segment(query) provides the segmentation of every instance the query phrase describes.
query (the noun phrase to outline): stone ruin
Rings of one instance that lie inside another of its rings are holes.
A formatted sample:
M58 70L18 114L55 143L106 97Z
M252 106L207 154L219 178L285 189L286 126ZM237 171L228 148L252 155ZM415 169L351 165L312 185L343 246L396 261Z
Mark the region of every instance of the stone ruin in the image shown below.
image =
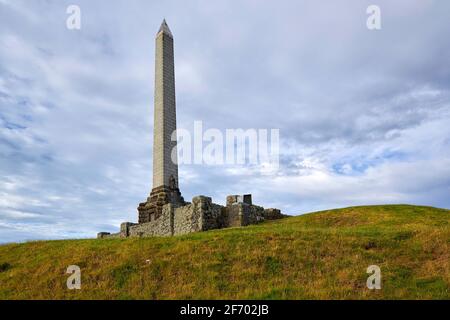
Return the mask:
M172 151L176 151L177 146L176 141L171 140L172 134L176 129L175 79L174 66L173 36L164 19L156 37L155 80L154 114L153 169L153 188L146 202L140 203L138 207L138 223L125 222L121 224L119 233L112 234L104 232L98 233L97 238L116 238L154 236L169 236L180 235L194 232L231 227L238 227L256 223L266 220L278 219L283 217L279 209L265 209L261 206L253 205L251 195L232 195L227 197L225 207L214 203L210 197L200 196L194 197L191 203L184 201L178 186L178 166L177 161L172 161Z
M284 217L278 209L265 209L261 206L253 205L251 195L237 196L239 195L232 195L227 197L226 206L213 203L211 197L201 196L197 196L193 198L191 203L186 203L183 205L179 205L168 202L162 206L160 215L155 215L152 213L151 217L144 222L135 223L127 222L122 223L120 227L120 232L112 234L103 232L98 234L98 238L118 238L135 237L158 236L173 236L208 230L225 228L246 226L267 220L272 220ZM145 203L141 203L139 207L145 206Z

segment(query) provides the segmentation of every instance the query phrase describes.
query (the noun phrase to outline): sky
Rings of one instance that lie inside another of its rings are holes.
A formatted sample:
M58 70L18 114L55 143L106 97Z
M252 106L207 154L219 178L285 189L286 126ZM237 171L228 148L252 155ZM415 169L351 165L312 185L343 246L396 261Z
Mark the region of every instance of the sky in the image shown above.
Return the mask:
M224 204L226 195L251 193L255 204L279 208L285 213L295 215L319 210L358 205L406 203L450 208L450 1L426 0L374 0L188 1L100 0L78 1L0 0L0 243L32 240L94 237L100 231L117 232L120 222L137 220L137 205L145 200L152 187L153 100L155 36L164 17L174 36L178 128L192 128L194 121L203 121L203 127L223 130L237 128L280 129L280 167L269 174L257 165L179 165L180 190L187 201L198 195L210 195L215 203ZM66 8L73 3L81 8L81 30L68 30ZM369 30L366 25L368 5L377 4L381 11L381 30Z

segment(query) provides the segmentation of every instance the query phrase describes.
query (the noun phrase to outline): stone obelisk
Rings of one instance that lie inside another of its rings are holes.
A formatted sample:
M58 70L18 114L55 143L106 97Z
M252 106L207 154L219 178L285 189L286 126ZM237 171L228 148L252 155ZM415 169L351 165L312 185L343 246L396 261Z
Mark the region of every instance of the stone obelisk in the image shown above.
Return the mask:
M153 188L146 202L140 204L138 208L139 214L139 223L143 223L151 221L158 218L161 214L163 205L170 203L174 205L183 205L184 201L178 187L178 166L176 156L176 141L172 141L172 135L176 128L176 110L175 87L174 56L173 36L165 20L164 19L156 36L155 77L154 108L154 131L153 154ZM174 153L174 159L172 159L172 153Z

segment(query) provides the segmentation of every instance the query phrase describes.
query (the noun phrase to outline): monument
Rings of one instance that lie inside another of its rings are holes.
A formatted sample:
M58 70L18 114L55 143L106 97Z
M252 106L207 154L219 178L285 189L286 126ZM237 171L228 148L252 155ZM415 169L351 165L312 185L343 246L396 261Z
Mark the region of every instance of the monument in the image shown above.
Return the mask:
M267 220L279 219L285 216L277 209L265 209L260 206L253 205L251 195L232 195L227 197L225 206L213 203L211 197L201 196L194 197L191 203L185 202L179 189L178 180L178 167L176 155L177 143L171 139L173 133L176 129L176 106L174 60L174 42L173 35L164 19L156 36L155 69L153 152L153 186L147 201L138 205L138 223L125 222L120 225L120 232L111 234L106 232L99 232L97 238L115 238L157 236L170 236L221 228L243 226Z
M151 221L160 217L163 205L170 203L177 205L184 205L184 200L178 188L178 169L176 147L176 141L172 141L171 136L176 129L176 107L175 86L174 55L173 36L165 20L164 19L156 36L155 77L154 104L153 161L153 188L146 202L140 204L138 208L139 216L139 223L143 223ZM174 150L174 159L172 159L172 150Z

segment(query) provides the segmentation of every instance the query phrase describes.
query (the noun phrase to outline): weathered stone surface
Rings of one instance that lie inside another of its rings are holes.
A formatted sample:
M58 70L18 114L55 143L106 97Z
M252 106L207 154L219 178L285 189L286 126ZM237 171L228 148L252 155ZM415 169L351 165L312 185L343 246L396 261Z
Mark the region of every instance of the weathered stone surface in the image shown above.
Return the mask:
M264 208L259 206L247 204L248 203L233 203L225 208L225 226L230 227L245 226L250 224L254 224L265 220L264 215Z
M161 187L154 188L151 193L146 202L140 203L138 209L139 215L139 223L144 223L152 221L158 219L161 215L163 206L169 203L173 204L175 206L181 206L186 204L178 188L172 188L164 186L159 186Z
M237 227L242 226L242 215L241 208L235 203L236 204L229 205L225 208L224 213L224 218L223 218L225 227Z
M163 206L161 216L153 221L136 225L130 226L130 236L162 236L181 235L193 232L203 231L222 227L221 220L223 207L212 202L211 198L202 196L193 197L192 203L182 206L176 207L170 203Z
M154 130L153 153L153 188L146 202L140 203L138 208L139 216L139 223L146 223L157 219L161 216L164 205L170 203L176 206L180 206L185 205L183 197L181 195L178 184L177 142L172 140L172 135L176 130L176 112L175 89L174 57L173 44L173 36L165 20L164 20L156 36L155 45L155 83L154 106Z
M101 239L106 238L110 239L115 238L121 238L121 234L120 232L118 233L111 233L105 232L101 232L97 234L97 238Z
M245 203L251 205L252 205L252 195L250 194L246 194L242 196L240 195L231 195L227 196L226 201L226 205L229 206L236 203Z
M252 205L252 195L250 194L245 194L247 195L243 195L243 202L247 204Z
M238 202L238 197L240 196L236 195L230 195L226 197L226 206L229 206L233 204Z
M108 232L99 232L98 234L97 232L97 238L99 239L106 238L111 234Z
M179 235L195 232L231 227L236 227L245 226L258 223L265 220L278 219L284 217L278 209L264 209L263 207L243 202L232 202L227 196L227 203L232 203L226 207L213 203L211 197L201 196L197 196L192 199L192 203L188 203L184 205L175 205L170 202L161 206L161 213L155 218L148 221L137 224L126 222L121 224L121 232L116 234L99 233L99 238L126 237L170 236Z
M159 31L156 36L155 45L155 76L154 111L154 130L153 153L153 188L164 186L178 188L178 169L176 147L177 149L177 142L171 139L172 134L176 129L176 109L175 86L174 55L173 37L167 24L164 20ZM172 151L173 155L174 159L172 159Z
M271 208L269 208L264 210L264 216L266 220L272 220L279 219L285 217L281 212L279 209Z
M121 238L125 238L130 236L130 232L129 232L131 227L137 224L129 222L125 222L121 224L120 229L120 236Z
M172 236L174 227L173 224L174 209L173 205L169 203L163 206L162 209L161 216L158 218L149 222L143 223L138 224L130 227L129 232L130 237L137 237L160 236Z

